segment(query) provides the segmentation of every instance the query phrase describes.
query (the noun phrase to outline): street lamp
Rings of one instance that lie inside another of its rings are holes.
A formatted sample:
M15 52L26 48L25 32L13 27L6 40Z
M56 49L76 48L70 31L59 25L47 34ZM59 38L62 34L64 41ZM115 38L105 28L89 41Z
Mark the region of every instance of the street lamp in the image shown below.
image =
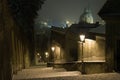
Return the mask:
M53 45L51 48L51 49L54 53L55 48Z
M49 53L47 52L45 52L46 59L47 58L49 57Z
M38 56L41 54L37 53L37 57Z
M49 54L50 53L46 52L45 53L46 62L48 63L49 59Z
M53 55L54 57L55 55L54 50L55 52L55 47L53 45L51 48ZM53 56L53 63L54 63L54 59L55 60ZM54 68L54 64L53 65L53 70Z
M83 57L83 44L85 41L85 36L86 35L82 34L78 37L80 37L80 41L82 45L81 54L82 67L82 74L85 74L85 67Z
M80 36L80 41L83 42L85 41L85 36L86 35L82 34Z

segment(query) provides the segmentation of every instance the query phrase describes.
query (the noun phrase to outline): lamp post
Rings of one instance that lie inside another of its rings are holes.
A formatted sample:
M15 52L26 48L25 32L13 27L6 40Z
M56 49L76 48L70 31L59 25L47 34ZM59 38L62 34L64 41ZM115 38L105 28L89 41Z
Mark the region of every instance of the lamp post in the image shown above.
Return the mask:
M53 64L55 59L54 60L55 53L54 55L55 47L53 45L51 48L53 55ZM53 70L54 68L54 63L53 65Z
M81 52L81 56L82 68L82 74L85 74L85 67L83 57L83 44L85 41L85 36L86 35L82 34L78 37L80 37L80 41L82 46Z
M48 62L49 58L49 53L47 52L45 52L46 61Z

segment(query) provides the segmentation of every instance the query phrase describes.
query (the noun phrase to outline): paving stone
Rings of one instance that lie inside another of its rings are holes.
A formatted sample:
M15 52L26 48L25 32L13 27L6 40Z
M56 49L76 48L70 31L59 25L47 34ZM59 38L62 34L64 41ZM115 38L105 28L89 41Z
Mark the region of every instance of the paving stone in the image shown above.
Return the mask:
M120 73L114 73L116 72L112 73L105 73L93 74L81 75L81 73L77 71L66 71L65 69L61 69L57 68L59 69L47 68L31 68L29 69L25 69L21 71L18 72L18 74L13 76L13 80L120 80Z

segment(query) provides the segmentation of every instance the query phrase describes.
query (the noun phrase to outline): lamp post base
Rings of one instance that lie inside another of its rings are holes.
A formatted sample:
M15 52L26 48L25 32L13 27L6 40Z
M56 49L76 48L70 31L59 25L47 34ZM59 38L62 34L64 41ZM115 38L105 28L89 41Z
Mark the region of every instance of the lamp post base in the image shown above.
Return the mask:
M82 74L86 74L85 69L85 65L83 61L82 63L82 71L81 69L82 73L81 71Z

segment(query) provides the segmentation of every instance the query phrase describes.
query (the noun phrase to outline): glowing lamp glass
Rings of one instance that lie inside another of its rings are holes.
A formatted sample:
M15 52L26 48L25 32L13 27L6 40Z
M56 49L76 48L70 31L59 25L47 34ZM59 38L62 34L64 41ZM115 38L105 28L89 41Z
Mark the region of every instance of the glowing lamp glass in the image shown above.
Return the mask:
M51 47L51 50L54 51L55 49L55 47Z
M85 39L85 35L81 34L83 35L80 35L80 40L82 43Z

